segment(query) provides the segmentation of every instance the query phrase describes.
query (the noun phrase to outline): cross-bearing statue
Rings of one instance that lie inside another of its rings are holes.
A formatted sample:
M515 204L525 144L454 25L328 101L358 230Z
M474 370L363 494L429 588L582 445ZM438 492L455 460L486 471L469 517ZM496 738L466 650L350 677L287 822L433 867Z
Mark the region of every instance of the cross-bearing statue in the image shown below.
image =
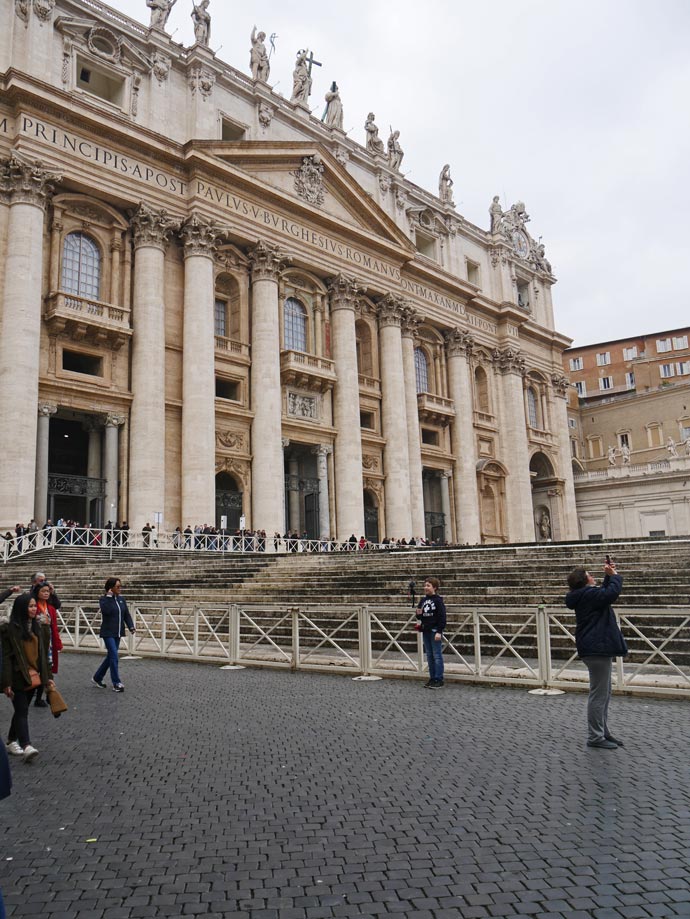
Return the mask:
M146 4L151 10L150 28L164 30L171 12L172 8L178 0L146 0Z
M308 62L308 50L300 50L297 55L295 67L293 73L293 89L290 101L305 105L307 105L312 86L312 79Z
M267 35L262 31L256 32L256 26L254 26L251 35L251 40L252 48L250 54L250 67L253 79L262 82L268 82L270 71L270 64L264 41Z

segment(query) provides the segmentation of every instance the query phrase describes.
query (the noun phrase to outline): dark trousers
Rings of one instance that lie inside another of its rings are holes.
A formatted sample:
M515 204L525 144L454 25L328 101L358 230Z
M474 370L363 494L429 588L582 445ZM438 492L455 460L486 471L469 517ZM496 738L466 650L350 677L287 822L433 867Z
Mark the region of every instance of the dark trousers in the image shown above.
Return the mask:
M611 695L611 681L613 658L601 656L582 657L589 673L590 690L588 701L587 715L588 719L588 742L594 742L606 739L609 734L607 720L609 706Z
M8 738L9 744L17 740L22 748L30 744L28 720L29 707L33 697L35 690L15 690L12 701L14 709L14 714L11 723Z
M119 639L112 637L103 638L107 653L105 658L94 675L95 682L103 682L103 681L109 669L113 686L120 683L118 664L118 657Z

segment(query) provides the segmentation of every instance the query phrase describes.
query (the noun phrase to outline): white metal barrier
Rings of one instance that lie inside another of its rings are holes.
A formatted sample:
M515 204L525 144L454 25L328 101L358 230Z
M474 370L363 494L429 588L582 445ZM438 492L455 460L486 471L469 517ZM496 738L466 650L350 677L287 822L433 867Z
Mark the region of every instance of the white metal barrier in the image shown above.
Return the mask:
M422 678L427 670L421 635L414 631L415 615L409 608L388 608L383 612L355 606L314 609L261 606L177 607L149 604L132 610L136 630L124 643L130 655L333 672ZM573 615L569 610L540 608L478 608L454 610L449 617L443 647L446 680L568 689L585 689L589 680L585 666L576 656ZM690 696L690 606L663 609L624 609L618 618L631 650L626 660L616 659L614 691ZM58 617L65 649L93 652L103 645L97 635L101 616L96 608L64 603Z

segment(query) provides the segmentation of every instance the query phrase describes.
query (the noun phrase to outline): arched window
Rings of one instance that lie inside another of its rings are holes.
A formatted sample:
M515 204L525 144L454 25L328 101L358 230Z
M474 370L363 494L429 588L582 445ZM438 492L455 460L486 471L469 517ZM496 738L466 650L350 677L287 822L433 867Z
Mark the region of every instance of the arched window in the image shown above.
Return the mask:
M424 352L421 348L416 348L414 352L416 383L417 393L429 392L428 383L428 369L426 356Z
M67 234L63 247L61 288L64 292L78 296L95 299L99 299L100 293L101 260L99 248L93 239L79 232Z
M536 429L539 427L538 420L538 415L537 398L533 388L529 387L527 390L527 401L529 425L531 428Z
M293 350L303 352L307 352L307 322L306 309L296 298L288 298L284 305L284 346L286 350Z
M475 388L476 410L486 414L491 414L489 395L488 379L486 373L482 367L477 367L474 374L475 380Z

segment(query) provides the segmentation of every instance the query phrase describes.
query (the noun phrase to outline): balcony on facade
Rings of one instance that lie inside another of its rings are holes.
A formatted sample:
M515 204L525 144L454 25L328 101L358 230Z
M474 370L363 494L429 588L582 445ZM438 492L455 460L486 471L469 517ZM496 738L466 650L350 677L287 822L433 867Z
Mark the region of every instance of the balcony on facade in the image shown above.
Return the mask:
M117 351L131 337L130 310L123 307L58 291L47 298L44 319L51 334L65 334L75 341L85 340L98 345L108 345Z
M358 374L359 390L373 395L380 396L381 392L381 388L380 379L361 374Z
M247 365L250 363L250 345L219 335L215 335L215 349L216 357L229 359L240 362Z
M311 391L323 393L332 389L336 382L335 363L331 360L307 353L291 350L281 351L281 384L298 386Z
M418 414L421 421L427 423L447 426L455 416L454 401L428 392L422 392L417 394Z
M606 469L575 473L573 477L575 485L581 485L587 483L598 483L602 484L607 481L667 474L673 472L681 472L686 475L690 469L690 456L680 456L655 462L636 464L630 464L610 467Z

